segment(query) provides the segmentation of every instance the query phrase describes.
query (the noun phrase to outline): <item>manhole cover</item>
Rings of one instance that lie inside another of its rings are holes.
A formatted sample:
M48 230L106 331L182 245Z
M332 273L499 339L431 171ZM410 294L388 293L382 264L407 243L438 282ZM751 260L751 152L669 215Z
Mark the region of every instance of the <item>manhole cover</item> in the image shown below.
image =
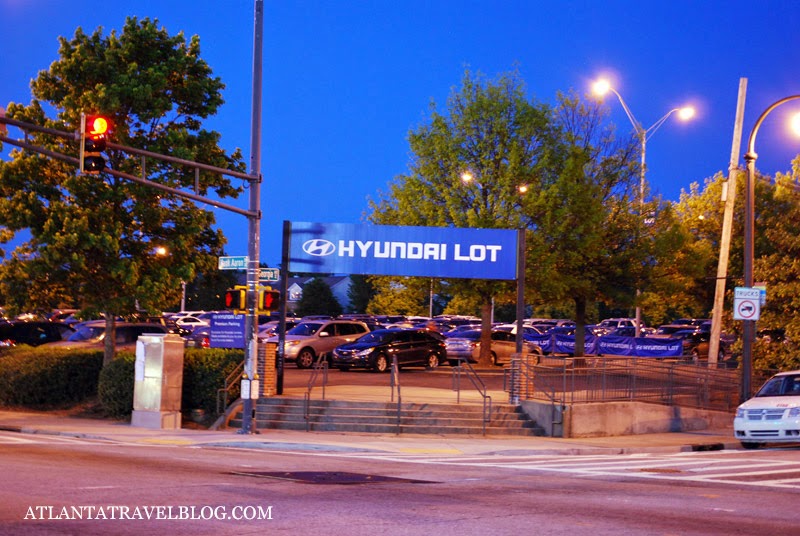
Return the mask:
M235 471L230 474L276 479L315 484L360 484L383 483L406 483L419 484L436 483L431 481L392 477L378 475L344 472L322 472L316 471L282 472Z

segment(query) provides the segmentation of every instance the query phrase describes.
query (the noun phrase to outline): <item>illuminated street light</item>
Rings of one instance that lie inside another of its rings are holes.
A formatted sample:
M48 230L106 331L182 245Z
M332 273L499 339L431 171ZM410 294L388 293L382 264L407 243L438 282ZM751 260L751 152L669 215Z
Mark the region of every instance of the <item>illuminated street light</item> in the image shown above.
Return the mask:
M607 79L599 79L592 86L592 90L594 94L600 97L604 96L609 92L614 93L618 99L633 127L640 144L640 151L641 155L639 195L640 211L644 203L645 187L646 165L646 147L647 141L666 121L673 113L677 113L679 119L684 121L689 120L695 116L695 110L692 106L687 106L671 109L657 121L648 128L644 128L641 123L637 120L619 92L615 89ZM641 324L641 307L637 305L635 322L636 326L636 331L638 334ZM637 297L641 291L637 289Z
M800 99L800 95L794 95L775 102L764 111L757 120L751 132L748 143L747 152L744 156L747 168L745 191L744 261L744 286L752 289L754 282L753 272L754 250L754 234L755 166L757 155L755 151L755 141L758 130L767 115L780 105L793 100ZM742 401L750 398L752 366L752 348L755 332L755 320L744 320L743 331L742 376L741 397ZM800 113L792 119L792 127L800 134Z

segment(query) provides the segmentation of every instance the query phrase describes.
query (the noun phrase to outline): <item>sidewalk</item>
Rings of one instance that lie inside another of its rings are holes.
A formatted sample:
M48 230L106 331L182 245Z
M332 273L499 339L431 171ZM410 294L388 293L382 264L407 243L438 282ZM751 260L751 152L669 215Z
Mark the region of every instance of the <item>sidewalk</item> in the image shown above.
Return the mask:
M407 454L478 455L569 455L651 453L673 453L701 450L737 449L741 446L734 438L731 429L594 438L567 439L543 437L452 436L314 432L279 430L266 430L251 434L242 434L240 430L226 430L216 431L185 428L178 430L166 430L135 427L126 422L87 418L79 418L56 413L0 410L0 431L100 440L132 444L165 444L183 446L241 448L283 451L364 452Z

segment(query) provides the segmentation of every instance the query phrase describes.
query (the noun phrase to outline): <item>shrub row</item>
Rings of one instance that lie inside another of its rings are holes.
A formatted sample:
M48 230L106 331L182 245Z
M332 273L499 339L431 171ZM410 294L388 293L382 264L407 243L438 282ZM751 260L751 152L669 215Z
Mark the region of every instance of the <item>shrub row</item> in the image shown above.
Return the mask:
M32 348L24 346L6 350L0 358L0 404L7 406L17 406L33 408L58 408L68 406L95 396L97 392L99 375L103 360L103 351L71 351L56 349Z
M16 347L4 352L0 359L0 405L41 409L67 407L96 397L104 410L110 417L121 418L129 416L133 409L135 355L130 352L120 352L114 360L103 368L103 351L82 351L47 348ZM210 415L216 411L217 390L223 386L226 378L243 360L243 352L239 350L213 349L186 349L184 355L182 408L186 410L200 408ZM239 396L237 382L229 394L229 400Z

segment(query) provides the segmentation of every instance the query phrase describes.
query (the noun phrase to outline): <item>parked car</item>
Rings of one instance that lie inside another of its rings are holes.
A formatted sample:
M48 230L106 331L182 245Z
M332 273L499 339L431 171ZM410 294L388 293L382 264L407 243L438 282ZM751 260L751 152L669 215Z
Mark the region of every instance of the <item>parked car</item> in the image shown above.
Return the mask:
M186 315L175 319L175 324L181 328L193 330L200 326L204 326L205 327L210 326L211 318L214 313L203 313L196 315Z
M685 332L677 332L674 336L678 337L683 339L683 350L685 356L690 356L693 362L697 362L701 360L707 360L709 356L710 340L710 333L697 330L692 330ZM727 341L721 338L719 343L717 363L725 363L726 359L729 355L729 345ZM735 362L733 362L735 369Z
M744 448L751 449L770 443L800 442L800 370L778 373L767 381L752 398L739 406L733 422L734 434Z
M93 347L102 348L104 344L106 320L96 320L83 323L65 340L48 343L47 346L67 348L82 348ZM164 325L153 323L133 323L119 322L115 325L116 349L123 349L134 350L136 342L139 336L145 334L168 334L168 330Z
M258 330L258 339L265 339L277 335L280 321L272 320L259 325ZM285 324L287 332L296 326L299 322L293 319L286 319Z
M383 372L389 369L395 356L399 366L414 365L424 365L430 369L436 368L446 360L447 354L443 336L436 332L424 329L380 329L366 334L353 342L338 346L332 351L332 365L344 371L354 368L364 368L379 372Z
M199 326L192 331L178 333L184 340L185 347L190 348L210 348L210 333L211 329L210 326Z
M447 358L451 366L457 365L459 360L465 360L472 363L477 362L480 355L480 344L481 330L465 331L456 337L446 339ZM491 331L491 359L493 364L498 366L510 362L512 354L516 353L516 335L505 331ZM523 345L523 352L538 354L543 354L541 349L538 345L524 340Z
M56 322L44 321L33 321L27 322L14 321L0 324L0 347L24 344L31 346L37 346L48 343L63 340L70 336L75 330L68 325Z
M322 320L318 321L303 321L286 333L284 347L284 361L294 361L299 369L311 367L318 356L329 354L335 347L355 340L370 330L364 322L340 320ZM268 342L278 344L278 336L269 337Z
M607 334L619 328L628 327L635 327L635 318L609 318L602 321L596 325L595 329L596 333L600 335ZM640 331L645 329L645 325L642 321L639 327Z

